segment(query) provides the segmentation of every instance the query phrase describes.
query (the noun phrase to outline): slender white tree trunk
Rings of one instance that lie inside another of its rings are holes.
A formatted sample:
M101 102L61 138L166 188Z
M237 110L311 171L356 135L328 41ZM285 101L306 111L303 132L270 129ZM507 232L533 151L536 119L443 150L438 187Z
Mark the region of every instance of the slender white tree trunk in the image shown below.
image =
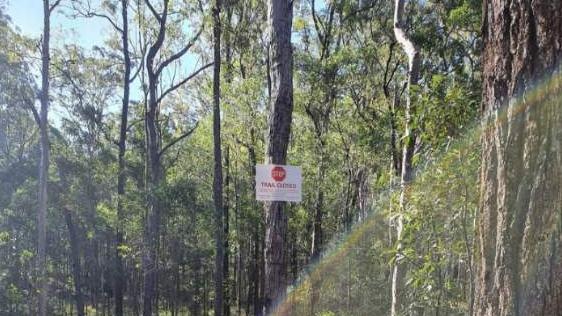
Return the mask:
M396 220L397 246L397 252L393 267L392 282L392 291L391 316L396 316L400 314L401 308L403 269L401 261L402 257L401 253L402 247L403 216L406 206L408 189L413 176L412 165L412 158L414 153L416 134L412 127L411 121L415 109L411 99L412 87L417 84L421 59L419 51L417 47L407 35L405 31L405 24L403 20L404 16L405 0L395 0L394 25L394 31L397 42L401 45L408 58L408 86L407 99L405 111L405 129L402 159L401 182L401 193L400 198L399 213Z

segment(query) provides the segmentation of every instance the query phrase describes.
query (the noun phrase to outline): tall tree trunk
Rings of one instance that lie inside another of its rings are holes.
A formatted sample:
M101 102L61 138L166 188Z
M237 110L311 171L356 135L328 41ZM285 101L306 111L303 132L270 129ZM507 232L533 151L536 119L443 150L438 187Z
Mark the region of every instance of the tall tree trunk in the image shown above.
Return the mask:
M149 49L146 60L146 65L148 80L148 108L146 112L145 119L147 147L147 188L148 192L144 250L142 262L143 266L144 282L143 316L153 316L157 288L158 266L158 253L160 233L160 220L161 204L156 192L162 181L162 176L163 172L160 157L161 142L159 120L159 102L157 93L159 78L159 71L155 63L155 59L157 54L164 43L169 0L164 0L163 9L163 13L159 16L158 20L160 28L157 39ZM150 1L144 0L148 5Z
M318 161L320 161L317 167L317 182L315 203L312 216L312 231L311 240L310 261L314 262L318 260L322 251L323 243L323 230L322 225L323 219L324 197L324 186L320 185L325 181L326 172L325 168L327 159L326 150L328 141L327 136L330 126L331 113L336 101L337 95L337 88L335 84L338 68L325 62L331 57L333 52L338 52L340 46L340 42L334 38L333 32L337 6L333 3L329 4L327 9L328 13L328 18L324 23L316 13L315 0L311 1L311 11L314 24L320 46L320 55L319 62L323 67L322 72L320 77L322 82L321 86L324 94L324 99L318 103L316 100L312 100L310 104L306 106L306 112L313 122L316 136ZM316 306L320 295L319 291L320 281L317 277L311 276L311 294L310 309L311 315L315 314L314 309ZM331 43L336 41L334 51L331 50Z
M223 236L224 232L223 195L222 160L220 114L220 76L221 56L220 52L221 46L221 22L220 18L221 6L221 0L214 0L213 17L214 64L213 81L213 129L214 151L214 169L213 196L215 211L215 236L216 246L215 269L215 292L214 315L222 316L225 308L223 300L224 290L224 247L225 245Z
M386 62L383 85L383 90L388 106L389 113L390 141L390 148L392 159L392 171L391 176L401 176L401 160L398 142L398 137L396 117L397 108L399 107L400 99L400 94L396 86L392 94L391 95L390 86L393 81L394 75L396 71L396 66L393 68L391 63L393 59L396 42L392 42L389 46L389 54Z
M159 151L161 146L160 143L158 116L158 105L156 102L156 92L157 78L151 80L149 74L149 108L146 117L148 157L148 201L147 220L145 232L145 254L143 255L144 285L144 304L143 316L152 316L153 312L153 306L156 295L157 279L157 267L158 253L160 214L160 202L156 192L158 187L161 183L162 178L162 174Z
M223 229L224 227L223 236L224 243L223 248L223 273L224 295L224 303L223 301L224 308L223 308L225 316L230 316L231 294L231 284L229 276L229 223L230 219L229 216L229 210L230 198L229 194L230 178L230 160L229 149L230 148L226 147L225 160L225 174L224 191L223 218Z
M323 245L323 234L322 223L324 203L324 190L321 184L325 182L325 144L320 133L319 145L320 157L320 161L317 172L318 176L317 181L318 181L312 227L312 234L310 258L310 262L314 264L319 260ZM310 278L311 287L310 304L310 314L315 316L315 309L320 297L320 276L312 274Z
M77 313L78 316L83 316L85 315L83 298L81 288L82 284L81 277L81 268L79 252L80 250L80 245L79 241L72 218L71 211L65 207L64 212L65 220L69 234L69 238L71 250L72 269L75 289L75 298Z
M225 159L226 171L226 177L224 186L225 190L224 213L224 258L223 273L225 293L224 302L224 316L230 316L230 305L238 298L236 290L236 269L237 265L235 263L233 283L230 281L229 270L229 258L230 254L229 237L229 207L230 203L229 194L230 170L229 148L226 146L226 155ZM224 27L225 59L226 70L225 71L225 80L228 86L232 83L233 72L232 57L233 53L231 36L232 30L233 4L226 2L225 4L226 26ZM224 30L222 24L220 26L220 31ZM235 203L235 209L237 207Z
M234 199L235 223L234 221L236 232L236 246L237 252L235 258L235 265L233 278L234 282L233 295L236 299L237 305L237 310L236 314L239 316L242 314L243 304L243 297L245 292L243 292L244 282L244 268L246 260L242 260L247 258L251 247L251 237L243 243L242 240L240 221L241 221L240 217L242 205L240 182L240 176L238 172L237 164L234 164L234 171L233 182L234 188ZM246 298L246 313L248 316L250 312L249 303L249 295ZM247 244L247 248L243 246ZM249 281L245 284L249 285Z
M399 107L400 99L399 92L395 90L392 102L389 102L389 116L390 126L391 144L392 165L393 173L391 174L393 177L401 175L401 171L402 167L399 147L397 126L396 117L397 108Z
M508 0L485 0L484 5L483 37L484 41L483 70L483 119L480 211L478 216L475 261L476 282L473 315L515 316L562 315L562 182L562 86L559 67L562 57L562 2L547 0L522 1Z
M145 231L144 252L142 261L144 273L144 308L143 315L152 316L153 306L157 302L158 280L158 258L162 201L157 193L158 187L162 185L165 173L162 164L162 157L167 150L192 133L193 129L169 142L166 146L162 146L162 134L159 120L160 104L165 96L181 87L211 65L212 63L203 66L179 82L172 84L169 88L159 91L163 71L187 53L202 33L202 28L197 32L193 39L182 48L167 58L163 58L161 53L166 35L170 0L163 0L162 12L158 13L150 0L143 0L156 21L158 26L158 30L155 40L149 47L146 58L146 66L148 81L148 104L145 116L145 128L147 144L147 188L148 192L147 205L147 221Z
M123 207L125 195L126 177L126 170L125 159L128 118L128 112L130 93L131 59L130 61L128 30L128 0L121 0L122 18L123 27L122 28L122 49L124 61L123 93L119 142L118 165L117 200L117 227L115 239L115 270L114 287L115 309L115 316L123 316L123 299L126 279L125 276L123 257L120 251L120 247L123 243L123 226L124 218Z
M252 274L248 276L249 287L250 285L252 288L252 294L251 298L254 311L253 316L259 316L263 314L261 295L263 287L264 280L263 265L264 267L263 257L264 254L261 247L263 239L262 234L263 221L261 216L259 216L256 223L253 226L253 249L248 249L248 252L253 252L252 261L251 260L252 267L247 270ZM255 151L255 138L254 129L250 128L250 142L247 147L248 153L248 160L250 168L251 180L251 192L255 192L256 184L255 180L257 159ZM256 200L252 198L252 205L254 209L258 209L258 204ZM250 302L250 295L248 295L248 299L247 306ZM249 314L249 310L248 308L247 314Z
M269 0L268 19L270 35L269 51L271 66L270 70L271 84L271 93L268 137L267 142L266 163L273 164L285 164L290 133L293 107L293 58L291 42L293 0ZM266 218L265 259L265 282L264 305L266 314L274 311L276 303L284 297L287 281L287 262L285 252L287 233L287 217L284 211L285 202L273 202L265 204Z
M323 242L323 236L322 223L324 203L324 189L321 184L325 182L325 153L324 142L320 140L321 145L319 145L320 157L319 156L320 161L317 167L317 178L316 180L318 184L316 190L316 194L312 217L312 228L311 245L310 254L311 262L318 260L322 250Z
M253 250L252 266L250 270L252 274L248 277L251 281L251 288L252 286L251 295L252 303L254 310L253 316L260 316L262 313L260 302L260 266L260 262L259 258L261 253L260 250L260 241L259 234L260 232L259 225L255 225L259 227L255 228L253 240L254 242L252 252ZM247 299L250 300L250 295Z
M391 316L396 316L401 313L402 305L402 281L403 277L402 256L401 252L402 248L403 214L406 208L408 189L413 176L412 161L415 146L416 134L412 127L412 115L416 112L412 100L412 87L417 85L421 59L420 54L418 49L406 33L406 27L404 19L405 0L395 0L394 27L394 31L397 41L402 47L408 58L408 90L405 111L405 122L404 141L402 157L401 178L401 189L399 211L396 221L397 239L397 254L393 264L392 285L391 294L392 298L391 305Z
M47 313L47 302L48 282L47 278L46 225L48 195L47 191L48 181L49 157L50 153L49 146L49 125L48 121L50 73L50 18L52 10L57 6L60 1L51 6L49 0L43 0L43 34L41 52L42 56L42 71L41 69L42 82L40 100L41 105L38 122L40 131L40 152L39 175L38 200L37 230L38 234L37 263L38 295L38 316L45 316Z

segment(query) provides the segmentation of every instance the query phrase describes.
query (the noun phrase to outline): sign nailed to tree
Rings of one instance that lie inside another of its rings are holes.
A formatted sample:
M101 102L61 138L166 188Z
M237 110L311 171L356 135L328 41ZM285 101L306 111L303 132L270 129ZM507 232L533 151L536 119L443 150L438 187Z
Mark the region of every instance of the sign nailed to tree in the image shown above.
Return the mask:
M279 201L300 202L302 199L302 183L301 168L299 167L283 165L264 165L258 164L256 167L256 199L259 201Z

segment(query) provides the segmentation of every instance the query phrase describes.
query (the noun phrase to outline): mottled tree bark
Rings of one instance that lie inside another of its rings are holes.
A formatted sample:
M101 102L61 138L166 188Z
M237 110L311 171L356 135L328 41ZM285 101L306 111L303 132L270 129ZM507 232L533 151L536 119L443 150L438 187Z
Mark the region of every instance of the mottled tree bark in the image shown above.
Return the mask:
M285 164L290 134L293 105L293 60L291 40L293 9L293 0L270 0L268 10L269 37L269 58L271 65L270 71L271 83L271 93L268 136L267 140L266 163L273 164ZM285 252L287 236L287 217L284 210L286 202L273 202L265 204L266 218L265 259L265 278L264 307L266 315L275 310L275 306L284 296L287 283L287 262Z
M404 20L405 0L395 0L394 25L394 33L397 41L402 47L408 58L408 91L406 97L404 141L402 154L401 179L401 191L400 198L399 213L396 219L397 243L397 253L393 267L391 296L392 294L391 309L391 316L395 316L401 314L402 304L402 282L403 284L402 250L403 211L405 211L407 200L407 192L413 177L412 160L414 152L416 137L416 133L412 126L412 116L415 112L415 108L412 100L412 87L417 85L418 81L421 58L419 50L410 38L406 35L406 26Z
M484 40L483 69L484 83L483 90L482 153L480 211L477 224L477 250L475 254L476 286L473 316L507 316L562 315L562 107L562 85L558 68L562 57L562 2L549 0L485 0L484 5L483 36Z

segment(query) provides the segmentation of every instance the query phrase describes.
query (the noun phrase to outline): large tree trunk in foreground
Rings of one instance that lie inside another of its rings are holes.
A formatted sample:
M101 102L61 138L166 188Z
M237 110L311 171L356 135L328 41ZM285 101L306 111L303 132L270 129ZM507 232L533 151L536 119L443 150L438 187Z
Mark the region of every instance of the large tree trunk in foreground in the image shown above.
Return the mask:
M473 316L509 316L562 315L562 97L562 86L558 67L562 57L562 2L549 0L520 1L512 0L486 0L484 6L484 71L482 156L480 210L478 221L477 252L474 257L477 274Z
M395 316L400 314L403 305L402 298L403 269L402 264L402 242L403 220L403 214L406 208L408 188L413 178L412 160L414 153L416 134L412 126L412 116L415 112L414 104L412 102L412 87L417 85L418 81L421 58L419 50L407 35L404 14L406 0L395 0L394 25L394 33L397 41L402 47L408 58L408 89L406 99L404 141L402 157L401 178L401 193L400 198L399 213L396 219L397 241L397 254L393 266L391 296L392 294L391 307L391 316Z
M292 0L269 0L268 16L270 43L269 47L271 67L270 71L271 83L271 93L268 137L267 142L266 163L275 164L285 164L290 133L293 105L293 90L292 71L293 61L291 41L292 17ZM264 307L267 315L274 310L276 305L284 296L287 283L287 262L285 252L285 247L287 236L287 217L284 210L286 202L272 202L265 205L266 217L265 262L265 280Z

